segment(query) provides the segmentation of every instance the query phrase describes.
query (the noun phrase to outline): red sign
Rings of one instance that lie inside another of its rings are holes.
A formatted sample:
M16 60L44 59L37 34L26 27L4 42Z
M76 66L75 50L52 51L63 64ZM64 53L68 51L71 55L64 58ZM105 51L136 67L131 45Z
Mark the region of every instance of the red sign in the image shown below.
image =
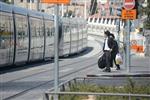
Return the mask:
M41 0L42 3L48 3L61 4L69 4L70 2L70 0Z
M135 0L124 0L124 7L126 10L130 10L134 8L135 4Z

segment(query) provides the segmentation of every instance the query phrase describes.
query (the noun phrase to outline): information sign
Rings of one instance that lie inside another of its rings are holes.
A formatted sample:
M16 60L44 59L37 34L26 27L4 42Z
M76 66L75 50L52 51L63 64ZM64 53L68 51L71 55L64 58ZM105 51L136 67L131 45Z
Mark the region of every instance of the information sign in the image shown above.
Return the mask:
M70 0L41 0L41 3L47 3L60 4L69 4L70 2Z
M130 10L128 10L122 9L122 14L121 18L124 19L132 19L130 20L136 19L136 14L137 16L136 11L136 9Z

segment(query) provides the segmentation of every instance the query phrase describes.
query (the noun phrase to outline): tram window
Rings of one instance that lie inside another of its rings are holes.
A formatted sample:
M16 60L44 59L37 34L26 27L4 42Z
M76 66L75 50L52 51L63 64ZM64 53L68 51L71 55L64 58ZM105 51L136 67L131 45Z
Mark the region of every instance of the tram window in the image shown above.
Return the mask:
M52 35L53 37L53 28L54 26L52 21L46 20L45 23L46 35L51 37Z
M53 36L54 36L55 30L54 26L52 29Z
M27 27L27 21L26 16L21 15L17 15L17 13L15 19L16 17L15 21L16 19L16 29L18 37L23 38L23 37L27 37L28 36Z
M45 29L47 30L47 36L50 36L51 33L49 28Z
M42 30L43 25L41 25L42 21L41 19L33 18L31 18L30 22L31 20L31 35L32 37L36 37L43 36L44 31L43 33Z

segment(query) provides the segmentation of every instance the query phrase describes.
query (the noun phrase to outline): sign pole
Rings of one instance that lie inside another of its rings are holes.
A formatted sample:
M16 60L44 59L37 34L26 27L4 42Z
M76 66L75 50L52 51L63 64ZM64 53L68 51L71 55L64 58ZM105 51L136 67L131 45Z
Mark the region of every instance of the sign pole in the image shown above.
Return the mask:
M122 19L126 19L127 21L127 28L126 43L126 61L127 71L129 74L130 70L130 28L131 28L130 24L130 20L132 19L136 19L136 9L132 9L135 7L135 0L124 0L123 5L125 9L122 9Z
M118 36L117 37L118 47L120 47L119 43L120 45L120 17L118 20L117 32Z
M55 7L55 17L54 15L55 19L55 28L54 43L54 49L55 53L54 58L54 91L56 94L54 96L54 100L58 100L58 94L57 94L59 90L58 88L59 80L59 37L58 39L59 35L59 28L58 30L59 26L59 4L69 4L70 2L70 0L41 0L43 4L44 3L49 3L50 4L51 3L56 4Z
M84 3L84 15L85 21L87 18L87 6L86 8L87 4L87 1L85 0Z
M59 58L57 57L59 57L58 53L59 55L58 44L58 39L59 35L58 31L59 33L58 28L59 20L58 22L59 18L58 20L59 7L59 4L56 4L55 7L55 33L54 37L55 35L54 39L55 37L54 43L55 41L55 49L54 47L55 53L54 66L55 67L54 70L55 70L54 73L54 90L56 94L58 91L58 86L59 72L59 61L58 63ZM54 100L58 100L58 94L57 94L55 95L54 96Z
M126 41L127 45L127 49L126 47L127 54L126 61L127 68L127 72L130 72L130 20L128 18L127 23L128 27L127 28L127 36L126 34L127 38L127 43Z

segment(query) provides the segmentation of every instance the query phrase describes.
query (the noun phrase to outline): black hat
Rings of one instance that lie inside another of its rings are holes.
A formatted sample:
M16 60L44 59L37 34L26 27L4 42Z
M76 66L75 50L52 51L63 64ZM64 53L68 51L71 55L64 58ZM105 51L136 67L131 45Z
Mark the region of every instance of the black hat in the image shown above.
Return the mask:
M108 37L110 34L111 33L107 30L108 31L104 31L104 35L105 33Z

